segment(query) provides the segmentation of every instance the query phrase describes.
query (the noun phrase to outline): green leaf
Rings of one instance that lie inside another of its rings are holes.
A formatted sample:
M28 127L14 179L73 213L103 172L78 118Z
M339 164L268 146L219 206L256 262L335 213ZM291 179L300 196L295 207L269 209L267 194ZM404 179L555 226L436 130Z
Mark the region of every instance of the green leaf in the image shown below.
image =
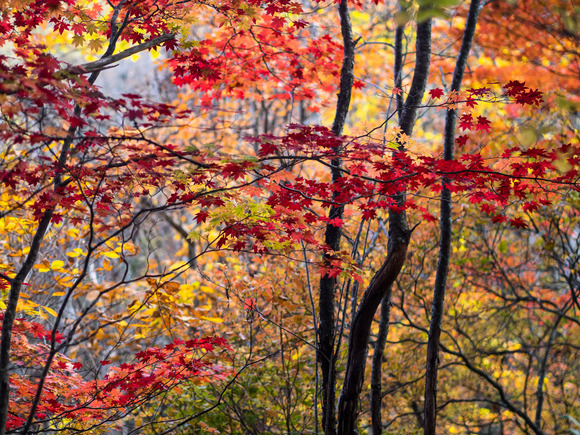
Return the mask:
M429 8L420 8L417 14L417 23L421 23L429 19L437 17L446 19L450 17L446 12L441 9Z
M411 18L411 16L407 10L401 10L396 13L394 18L397 25L398 26L403 26L409 22Z
M418 3L420 7L424 7L436 9L439 9L447 7L455 6L460 2L457 0L418 0Z

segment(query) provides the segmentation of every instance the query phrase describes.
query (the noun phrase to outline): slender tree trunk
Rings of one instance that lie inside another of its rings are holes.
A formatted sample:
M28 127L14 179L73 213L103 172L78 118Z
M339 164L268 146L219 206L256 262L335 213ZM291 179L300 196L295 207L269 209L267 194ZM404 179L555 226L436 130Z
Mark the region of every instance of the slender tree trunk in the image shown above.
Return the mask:
M544 383L546 376L549 357L551 351L558 331L558 326L565 314L560 312L557 316L551 331L549 339L546 345L544 357L542 358L538 374L538 378L536 394L537 401L536 406L536 410L534 422L537 428L541 429L542 425L542 414L544 399Z
M37 261L41 245L54 213L54 208L49 208L44 213L40 220L35 233L27 256L17 274L11 281L10 290L2 324L2 329L0 343L0 435L5 435L9 403L10 392L9 381L11 341L16 312L22 286ZM64 141L59 155L58 164L59 168L64 168L68 160L72 143L72 136L77 132L77 127L71 127L68 132L68 136ZM58 171L54 177L53 186L56 192L62 186L62 174ZM79 116L81 112L79 106L75 106L75 115Z
M397 277L405 261L411 232L408 227L405 211L389 211L389 232L388 252L386 258L365 292L354 318L350 335L345 378L338 405L338 435L352 435L356 433L356 423L358 415L358 405L363 384L371 325L377 308ZM403 106L399 124L403 133L411 137L418 109L424 94L429 73L431 46L431 19L421 22L417 27L415 71L408 96ZM407 194L403 191L393 197L398 205L403 205Z
M335 401L336 392L336 378L334 354L335 332L335 305L334 294L337 278L325 275L321 277L319 293L319 317L318 338L319 346L318 353L322 374L322 391L323 395L322 410L322 424L325 434L331 435L336 433ZM344 53L337 106L332 130L335 135L341 135L349 108L354 77L354 45L348 7L347 0L342 0L339 6L339 11L344 49ZM325 237L325 243L334 251L338 251L340 246L341 228L327 223ZM333 185L341 177L340 160L334 158L331 162L331 172ZM329 219L342 218L344 207L332 205L329 212ZM332 254L324 254L324 261L328 263L332 258ZM333 192L333 199L337 196L339 192Z
M442 182L443 186L440 199L440 231L441 237L438 263L434 287L433 302L428 341L426 367L424 434L435 435L436 431L436 395L439 346L444 305L445 291L448 274L451 251L452 223L452 213L451 192L449 188L451 181L445 177ZM451 91L460 91L465 68L475 32L478 16L482 6L481 0L472 0L469 11L461 47L456 63L451 87ZM454 150L456 115L455 110L447 110L444 135L444 160L454 160Z
M392 285L383 298L381 305L381 315L379 323L379 330L376 343L375 344L372 362L371 377L371 392L370 399L371 415L372 431L373 435L378 435L382 434L381 404L382 399L381 395L382 385L381 379L382 375L382 363L386 341L388 334L390 315Z
M382 384L381 380L382 374L382 363L386 341L388 334L388 326L390 319L391 297L392 285L387 291L382 301L378 335L374 350L371 373L371 394L370 399L372 431L373 435L378 435L382 434L381 404L382 400L381 396ZM404 26L397 26L395 33L394 64L394 83L396 88L402 89L402 74L403 52L402 42L404 34ZM396 102L397 112L400 120L404 102L402 93L396 93Z
M51 220L53 214L53 210L47 210L44 214L39 223L31 245L29 253L18 273L12 280L10 290L2 324L2 334L0 344L0 434L5 435L9 403L10 389L9 384L10 354L12 333L20 292L24 281L35 264L39 254L40 246Z
M354 80L354 65L355 49L348 5L348 0L342 0L339 6L339 13L341 24L341 30L344 50L340 81L340 88L338 98L336 111L334 120L332 130L335 135L341 135L344 127L349 108L351 98L352 88Z

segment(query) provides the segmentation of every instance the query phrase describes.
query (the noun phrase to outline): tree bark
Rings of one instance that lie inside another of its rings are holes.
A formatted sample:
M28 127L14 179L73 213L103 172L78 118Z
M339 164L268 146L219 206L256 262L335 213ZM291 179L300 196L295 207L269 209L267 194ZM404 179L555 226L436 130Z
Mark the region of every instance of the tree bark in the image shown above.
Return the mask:
M390 319L391 298L392 286L390 286L382 301L381 314L379 325L379 331L374 350L371 373L371 395L370 399L372 431L373 435L378 435L382 434L381 404L382 400L381 394L382 384L381 380L382 376L382 363L386 341L388 334L388 326ZM402 77L403 49L402 42L404 34L404 26L397 26L395 33L394 60L394 84L396 88L402 89ZM396 102L397 112L400 120L404 104L402 92L396 93Z
M22 286L24 281L36 262L41 244L53 214L53 210L47 210L39 223L31 245L29 253L18 273L13 279L11 283L10 290L2 324L2 334L0 344L0 434L5 435L9 404L10 388L9 383L10 355L12 332L16 314L16 310Z
M378 435L382 434L381 402L382 400L382 384L381 380L382 374L382 363L386 341L388 334L390 316L391 302L391 297L392 285L383 298L381 305L381 315L379 323L379 330L376 343L375 344L372 362L371 377L371 392L370 399L371 415L372 435Z
M389 211L389 239L387 256L380 268L373 278L362 299L354 318L350 333L345 378L338 405L338 435L349 435L356 434L356 425L360 395L363 385L371 324L379 304L397 277L405 261L410 235L405 211ZM411 136L418 109L424 94L429 72L431 48L431 19L421 22L417 27L415 71L410 90L402 110L399 125L406 135ZM406 196L404 191L392 197L400 207L404 204Z
M444 177L442 181L443 186L440 199L440 232L441 236L439 256L434 287L432 310L428 340L426 367L424 433L430 435L436 435L436 395L439 346L444 305L445 291L448 274L451 251L452 223L452 209L450 185L450 180ZM451 91L460 91L465 68L475 32L478 16L482 6L481 0L472 0L467 19L461 47L456 63L451 87ZM456 110L447 110L444 135L444 160L454 160L454 149L456 118Z
M322 391L323 395L322 408L322 424L325 434L332 435L336 433L335 399L336 395L336 376L334 355L335 333L335 304L334 295L337 279L324 274L320 281L319 298L318 357L322 373ZM341 135L349 108L354 77L354 44L347 0L342 0L339 6L339 11L344 49L344 54L341 72L340 88L332 130L335 135ZM325 235L325 244L335 251L339 251L341 236L341 228L327 223ZM331 164L332 185L341 177L340 159L332 159ZM329 212L329 219L342 218L344 207L332 205ZM328 264L332 258L332 253L324 254L323 261ZM336 198L339 192L334 191L332 198Z

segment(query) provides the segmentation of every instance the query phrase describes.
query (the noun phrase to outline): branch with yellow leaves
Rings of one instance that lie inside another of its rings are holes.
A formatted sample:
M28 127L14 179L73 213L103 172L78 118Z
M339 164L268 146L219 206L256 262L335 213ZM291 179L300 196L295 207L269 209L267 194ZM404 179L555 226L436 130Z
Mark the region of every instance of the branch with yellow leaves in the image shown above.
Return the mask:
M126 50L120 52L114 55L104 57L96 61L70 67L65 71L75 74L83 74L97 71L101 71L115 66L109 66L121 60L143 51L154 47L171 40L176 37L176 33L166 33L143 43L132 47Z

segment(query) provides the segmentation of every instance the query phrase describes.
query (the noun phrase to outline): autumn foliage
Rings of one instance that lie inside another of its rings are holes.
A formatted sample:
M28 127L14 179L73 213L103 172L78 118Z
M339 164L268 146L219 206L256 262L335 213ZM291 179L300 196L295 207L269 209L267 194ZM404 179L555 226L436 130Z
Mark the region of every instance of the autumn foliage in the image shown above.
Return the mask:
M580 429L578 368L580 145L578 141L578 24L570 1L459 2L436 0L409 2L297 2L282 0L143 1L10 0L0 2L0 319L0 433L88 432L93 433L319 433L434 433L437 414L437 433L560 433ZM437 396L430 397L424 378L437 383ZM424 355L435 347L435 371ZM543 44L529 38L534 32L549 36Z

